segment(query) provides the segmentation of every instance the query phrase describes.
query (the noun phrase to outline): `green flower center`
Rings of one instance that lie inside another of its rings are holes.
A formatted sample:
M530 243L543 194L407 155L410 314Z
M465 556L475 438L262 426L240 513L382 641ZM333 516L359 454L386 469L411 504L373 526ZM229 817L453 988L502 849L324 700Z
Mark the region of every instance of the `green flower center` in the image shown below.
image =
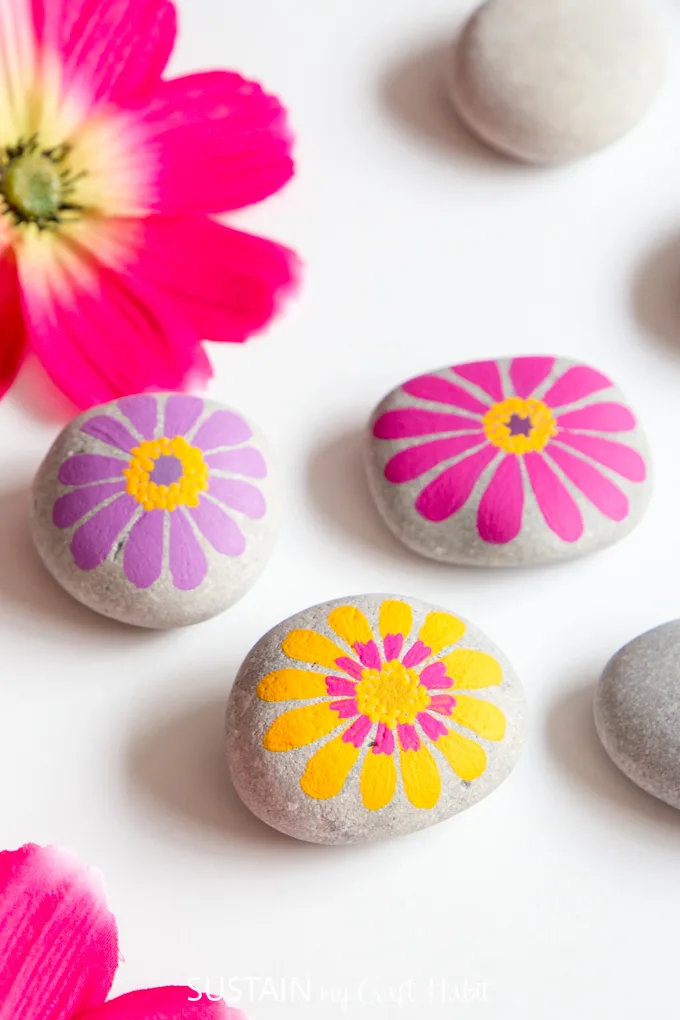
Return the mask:
M35 224L40 229L56 226L67 218L75 219L84 209L73 201L75 186L81 175L73 175L67 164L67 158L70 150L68 146L45 149L40 146L36 136L26 142L21 140L14 146L7 146L0 156L0 192L4 205L3 213L12 216L16 224Z

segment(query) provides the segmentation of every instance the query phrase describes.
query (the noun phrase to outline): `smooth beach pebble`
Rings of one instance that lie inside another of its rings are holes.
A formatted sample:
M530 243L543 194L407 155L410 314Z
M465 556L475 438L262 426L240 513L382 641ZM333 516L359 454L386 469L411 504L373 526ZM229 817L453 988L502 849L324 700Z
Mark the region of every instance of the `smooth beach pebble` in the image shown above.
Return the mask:
M260 432L239 413L206 399L187 395L161 394L127 397L85 412L68 425L54 443L35 478L32 529L36 546L48 570L71 595L99 613L129 624L153 628L167 628L197 623L225 610L246 593L266 564L276 531L277 503L268 450Z
M590 553L624 537L640 521L649 499L649 469L646 443L636 417L611 380L596 369L561 358L540 355L475 362L437 370L408 381L388 395L372 416L367 443L367 463L370 488L384 520L397 538L418 553L437 560L464 565L506 566L548 563Z
M680 621L674 621L658 627L633 640L617 653L608 664L598 685L595 700L595 722L601 741L614 763L639 787L676 808L680 808Z
M489 0L469 20L455 48L450 80L451 96L457 111L473 131L494 148L524 161L541 164L556 164L582 157L611 143L629 132L642 118L663 84L666 70L666 49L658 10L646 0Z
M522 687L504 656L482 632L456 615L414 599L388 595L363 595L324 603L293 616L266 634L249 653L237 676L227 707L227 753L236 790L249 809L267 824L297 839L326 844L360 843L409 833L440 822L483 799L500 785L516 764L523 737L525 705Z

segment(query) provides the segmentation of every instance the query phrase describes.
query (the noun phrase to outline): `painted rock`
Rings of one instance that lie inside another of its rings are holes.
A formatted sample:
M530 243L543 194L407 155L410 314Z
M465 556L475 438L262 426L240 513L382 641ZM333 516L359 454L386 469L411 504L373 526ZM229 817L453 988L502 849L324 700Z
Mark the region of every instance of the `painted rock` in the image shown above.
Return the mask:
M525 703L521 685L504 657L479 629L444 610L401 596L365 595L328 602L306 610L278 625L259 641L240 668L227 708L228 760L235 787L249 810L274 828L299 839L326 844L357 843L410 833L448 818L487 796L508 776L518 757L523 735Z
M223 611L244 595L266 564L276 530L277 509L269 456L262 434L240 414L201 397L161 393L124 398L81 414L60 433L35 479L32 527L36 547L50 572L72 596L102 614L127 623L151 628L167 628L199 622Z
M525 161L540 164L556 164L582 157L610 144L630 131L645 114L665 79L666 51L658 10L645 0L489 0L471 17L458 42L452 65L451 94L456 109L472 130L494 148Z
M622 538L638 523L647 505L649 493L647 447L635 415L609 378L591 367L552 357L520 357L464 364L431 372L399 386L379 405L371 420L367 450L369 484L378 507L391 531L410 548L435 560L468 565L498 566L546 563L589 553Z
M608 664L598 685L595 700L595 722L601 741L614 763L639 787L676 808L680 808L680 621L674 621L658 627L633 640L617 653Z

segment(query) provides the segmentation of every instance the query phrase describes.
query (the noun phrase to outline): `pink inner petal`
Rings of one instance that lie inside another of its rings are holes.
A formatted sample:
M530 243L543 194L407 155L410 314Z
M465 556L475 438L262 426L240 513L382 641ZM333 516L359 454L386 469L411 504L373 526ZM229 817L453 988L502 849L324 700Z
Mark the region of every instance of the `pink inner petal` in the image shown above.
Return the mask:
M154 438L158 420L158 407L156 398L148 395L138 395L118 400L118 407L128 419L139 434L146 440L150 440Z
M543 397L545 403L554 408L573 403L612 386L611 381L601 373L587 366L579 365L567 369L557 380Z
M124 554L124 572L129 581L140 589L147 589L157 581L162 572L164 545L164 530L166 513L162 509L143 513L133 526L126 542Z
M455 457L486 442L485 434L481 432L474 434L436 440L428 443L415 445L399 452L387 463L384 474L387 480L395 484L399 484L411 481L421 476L440 463Z
M551 357L518 357L511 362L509 373L512 384L516 395L526 399L545 381L554 367L555 359Z
M578 488L599 511L611 520L619 522L627 518L630 508L629 501L624 493L598 470L588 463L551 443L546 452L574 485Z
M422 490L416 501L416 510L426 519L433 522L440 522L446 520L455 514L466 504L485 469L496 459L500 452L497 447L489 444L476 453L472 453L445 470Z
M246 539L236 522L217 505L206 499L201 499L198 507L190 508L187 511L194 521L203 535L217 552L232 558L241 557L246 552Z
M366 668L380 670L382 663L379 651L375 641L372 640L366 643L356 642L353 647L361 662Z
M129 462L120 458L95 454L75 454L62 463L59 469L58 476L59 482L65 485L84 485L89 483L103 481L120 477Z
M497 468L480 502L477 518L478 531L482 539L491 544L506 544L518 536L522 526L524 499L524 489L521 469L518 456L507 455Z
M406 723L407 724L398 724L397 728L399 739L401 746L404 751L412 750L416 751L420 749L421 743L418 733L414 725Z
M426 712L420 712L417 717L418 721L427 737L435 743L440 737L445 736L450 732L442 722Z
M384 639L383 646L384 650L385 660L389 662L398 659L404 643L404 638L402 634L387 634Z
M371 729L372 724L369 718L363 715L358 717L353 724L347 729L343 735L343 741L347 743L352 743L356 747L361 747Z
M590 405L583 408L560 415L557 419L558 426L562 429L582 429L609 432L621 432L634 430L637 424L633 413L624 405L611 402L603 402Z
M327 691L330 696L344 696L352 698L355 697L356 689L356 682L343 678L331 676L326 676L326 685Z
M456 698L449 694L437 694L432 697L429 708L445 716L451 716L456 705Z
M81 432L98 439L109 445L116 447L127 453L139 445L139 440L118 420L106 415L98 415L90 418L81 426Z
M357 680L361 680L363 671L361 665L353 659L346 657L340 657L335 660L335 664L342 670L352 676Z
M557 438L558 442L562 445L567 445L627 479L634 482L644 482L647 474L645 462L641 455L628 446L609 440L596 437L560 433Z
M453 682L451 678L447 676L446 670L446 666L442 661L437 661L425 667L419 676L420 684L429 690L446 689L451 687Z
M191 442L206 452L218 448L235 446L245 442L252 438L252 430L242 417L233 411L225 410L215 410L203 425L202 424Z
M375 744L371 751L375 754L394 754L395 748L395 742L393 730L389 728L383 723L378 725L375 741Z
M417 640L405 654L402 661L403 665L407 668L415 667L427 659L432 654L431 649L420 640Z
M414 408L407 408L386 412L378 418L373 427L373 434L375 438L387 440L410 438L449 432L464 431L480 431L480 421L457 415Z
M56 502L53 509L53 523L60 528L70 528L94 509L111 497L124 492L127 484L125 478L119 481L93 485L72 491L61 497Z
M199 993L191 986L183 987L172 986L130 992L112 1000L78 1017L78 1020L245 1020L244 1015L239 1011L228 1007L223 1000L214 997L219 993L215 991L207 992L198 997Z
M331 702L329 708L336 712L341 719L353 718L359 714L358 704L356 698L349 698Z
M246 476L251 478L262 479L267 476L267 468L265 460L261 452L253 447L245 447L208 454L204 458L208 466L212 469Z
M173 438L180 436L187 436L204 410L204 401L200 398L187 395L173 395L167 399L164 411L164 423L163 432L166 437Z
M480 361L456 366L452 369L456 375L478 386L483 390L495 401L500 401L504 400L504 395L501 377L497 362L493 361Z
M576 503L562 482L540 453L529 453L524 456L524 461L538 505L549 528L563 541L571 543L576 541L582 536L584 528L582 516Z
M169 564L174 586L180 590L190 591L199 587L205 579L208 569L208 561L188 519L184 514L181 507L170 514Z
M466 411L481 415L486 414L490 407L483 403L464 389L445 378L432 375L426 375L409 381L402 387L405 392L414 397L453 406Z
M77 566L84 571L93 569L101 565L109 555L121 533L139 509L139 505L133 497L126 494L118 497L111 503L101 509L76 530L71 542L71 551Z

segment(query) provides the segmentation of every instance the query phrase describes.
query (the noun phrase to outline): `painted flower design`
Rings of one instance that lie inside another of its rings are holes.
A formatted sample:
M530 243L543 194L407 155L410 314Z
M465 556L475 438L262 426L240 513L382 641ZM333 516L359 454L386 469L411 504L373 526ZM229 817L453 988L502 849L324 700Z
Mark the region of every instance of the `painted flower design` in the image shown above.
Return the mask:
M438 803L441 791L440 763L447 764L462 781L476 780L486 770L487 756L482 741L501 741L505 734L505 717L497 706L470 693L502 684L501 665L487 653L465 648L451 648L463 638L465 623L446 612L430 611L416 636L412 636L413 609L401 600L384 600L379 611L380 640L376 640L365 614L350 604L331 610L327 623L346 649L317 631L300 629L288 633L281 648L292 661L311 665L314 669L286 668L270 673L258 683L258 698L268 702L306 701L305 705L288 709L277 717L264 737L264 747L271 752L285 752L312 744L332 734L310 757L299 785L309 797L323 801L339 794L364 750L360 782L363 805L370 810L381 810L393 800L400 778L404 793L414 807L429 810Z
M137 391L180 389L188 379L209 377L211 368L202 347L202 340L241 342L265 325L293 286L299 266L293 253L275 243L225 226L211 216L251 205L278 191L293 176L292 141L284 108L277 99L237 73L217 70L168 79L162 77L176 40L176 8L170 0L0 0L0 313L4 327L0 347L0 394L10 386L27 351L36 356L56 385L79 407L94 406Z
M484 361L455 366L447 374L422 376L406 383L402 390L422 403L384 412L374 424L374 436L381 440L422 440L408 445L390 459L385 468L385 479L397 485L412 482L442 465L442 469L428 482L416 498L415 507L420 516L431 522L444 522L464 508L481 478L485 475L484 488L476 516L479 535L487 543L506 544L521 532L526 494L531 491L550 530L567 544L578 541L584 533L584 520L573 493L581 494L601 515L614 522L624 521L630 512L629 498L610 475L638 484L646 479L645 459L631 446L608 437L636 430L637 422L629 407L606 396L613 384L605 375L585 365L570 365L548 386L557 359L550 357L520 357L510 361L506 379L497 361Z
M60 529L76 528L71 539L71 552L78 567L86 572L99 566L123 543L122 568L128 580L139 589L147 589L159 579L167 563L173 586L184 591L199 588L208 573L208 560L198 536L202 536L216 552L228 557L241 557L246 549L246 538L238 522L241 517L260 521L266 514L265 496L250 479L265 479L268 470L262 452L249 443L253 432L244 419L231 410L219 409L207 413L202 398L173 394L164 401L150 394L121 399L115 405L128 424L105 412L86 418L79 431L107 447L107 453L76 453L64 461L59 468L58 481L71 489L54 503L53 522Z

